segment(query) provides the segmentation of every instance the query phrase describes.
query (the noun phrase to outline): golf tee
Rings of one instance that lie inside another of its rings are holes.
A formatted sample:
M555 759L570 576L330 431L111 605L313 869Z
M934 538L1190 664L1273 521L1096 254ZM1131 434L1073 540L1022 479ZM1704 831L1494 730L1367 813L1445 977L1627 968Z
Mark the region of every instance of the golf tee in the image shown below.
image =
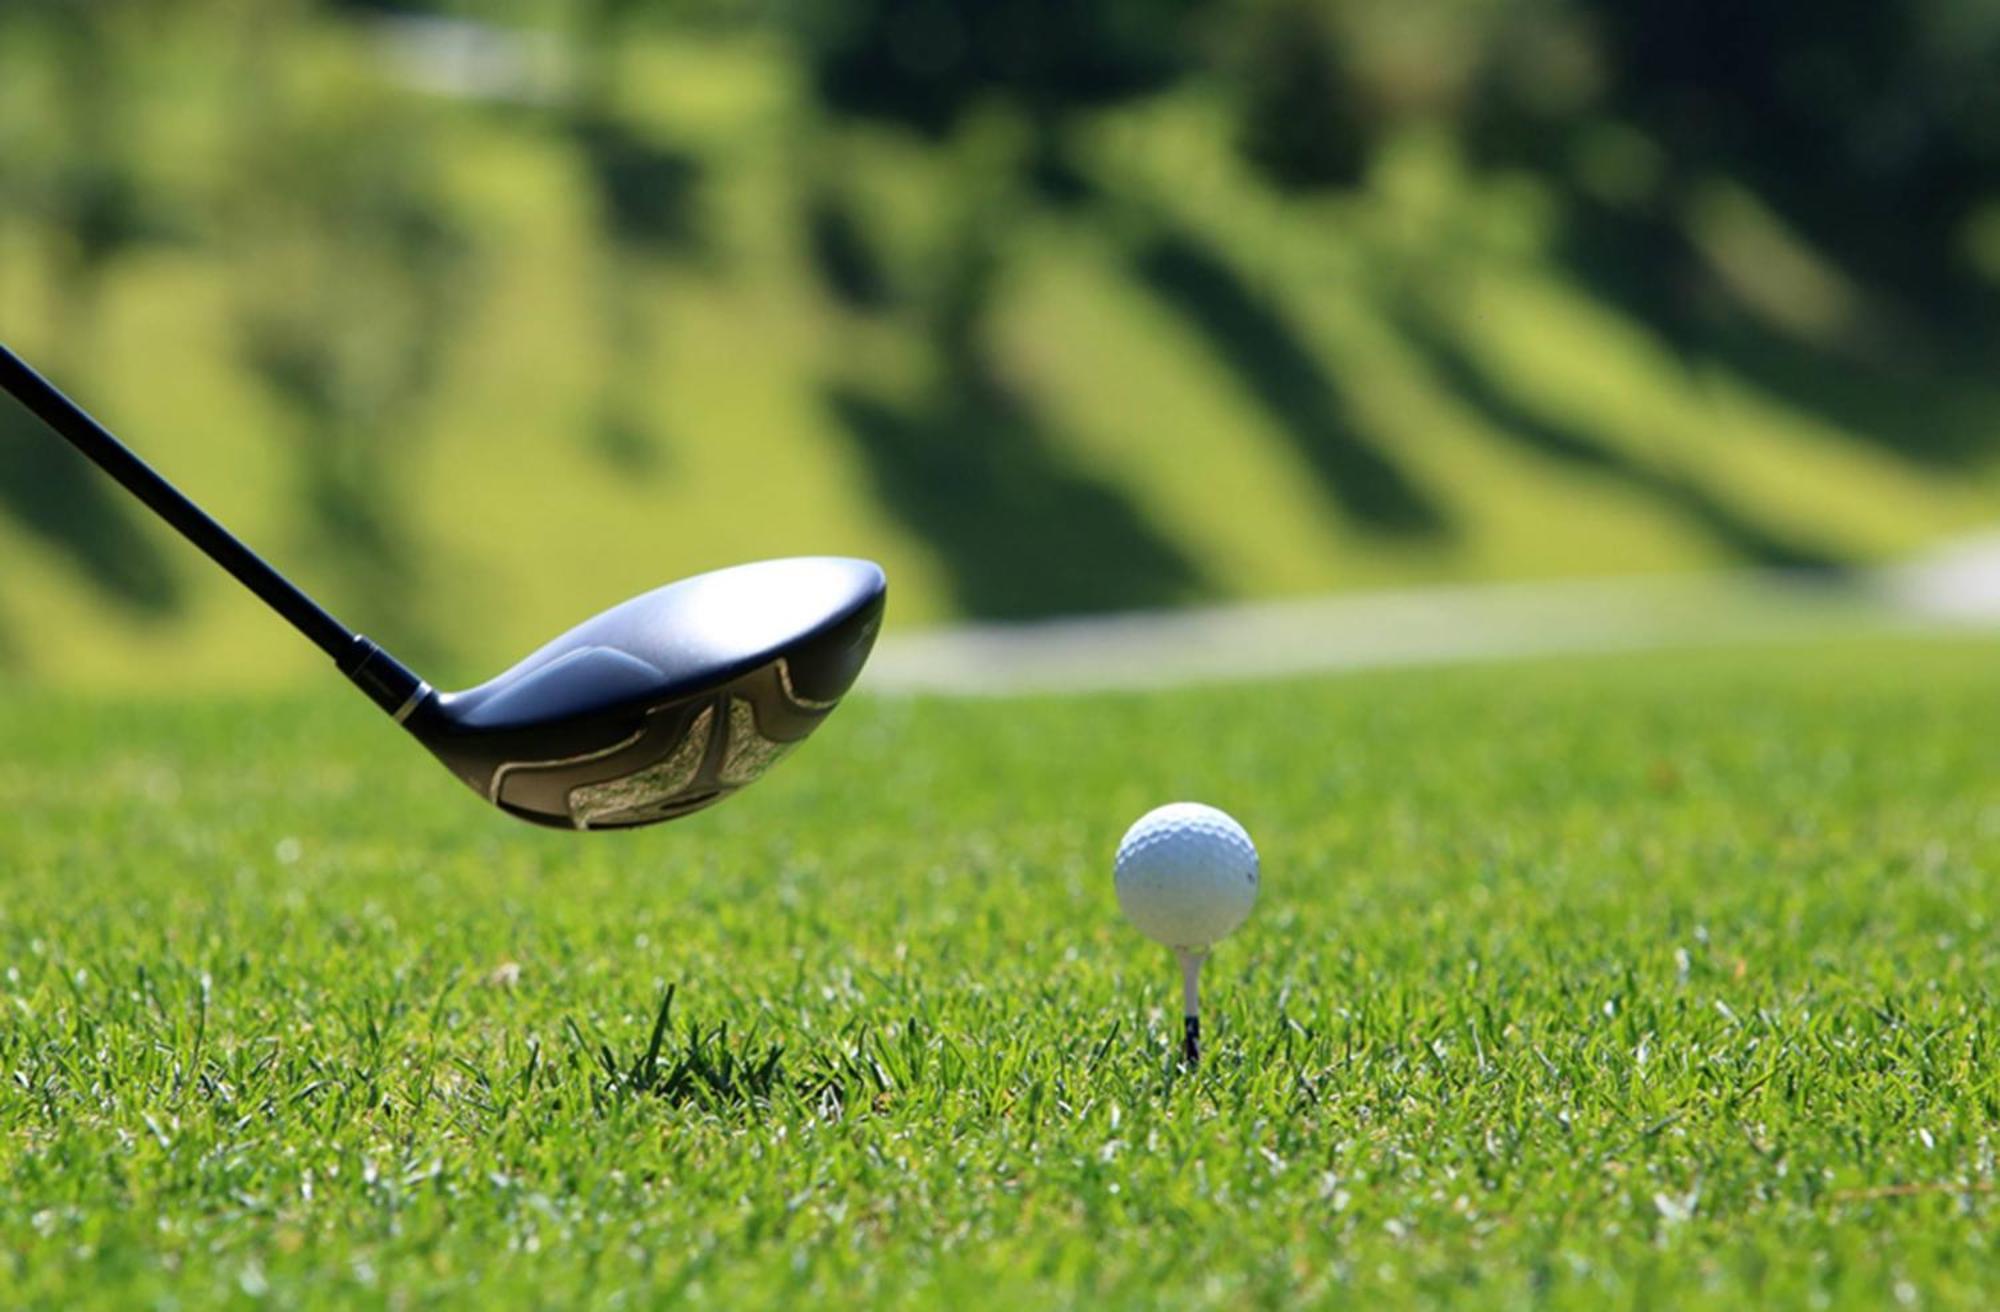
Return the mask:
M1181 949L1177 954L1181 965L1183 980L1183 1001L1184 1023L1182 1054L1183 1062L1189 1066L1198 1065L1200 1057L1200 1029L1198 995L1199 975L1206 953Z

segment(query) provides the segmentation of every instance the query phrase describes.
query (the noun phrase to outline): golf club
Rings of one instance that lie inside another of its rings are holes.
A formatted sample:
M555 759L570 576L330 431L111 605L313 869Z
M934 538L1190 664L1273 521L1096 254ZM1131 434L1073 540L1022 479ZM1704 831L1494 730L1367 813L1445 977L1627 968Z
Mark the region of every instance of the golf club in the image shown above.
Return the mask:
M705 573L643 594L573 628L491 680L461 692L440 692L372 641L349 629L249 549L6 347L0 345L0 385L324 651L348 678L469 786L503 811L538 824L573 829L625 828L678 818L710 805L751 783L820 724L854 682L877 637L886 595L885 575L871 562L830 556L774 560Z

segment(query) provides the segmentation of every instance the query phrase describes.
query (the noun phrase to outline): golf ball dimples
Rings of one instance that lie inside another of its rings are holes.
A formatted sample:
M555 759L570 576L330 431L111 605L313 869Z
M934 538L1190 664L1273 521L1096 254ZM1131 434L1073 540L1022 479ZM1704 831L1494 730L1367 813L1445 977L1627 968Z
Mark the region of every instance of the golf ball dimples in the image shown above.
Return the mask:
M1115 861L1115 886L1121 909L1142 933L1174 949L1203 950L1236 929L1248 915L1258 894L1259 866L1257 851L1245 829L1224 811L1196 803L1174 803L1152 810L1133 824L1121 841Z

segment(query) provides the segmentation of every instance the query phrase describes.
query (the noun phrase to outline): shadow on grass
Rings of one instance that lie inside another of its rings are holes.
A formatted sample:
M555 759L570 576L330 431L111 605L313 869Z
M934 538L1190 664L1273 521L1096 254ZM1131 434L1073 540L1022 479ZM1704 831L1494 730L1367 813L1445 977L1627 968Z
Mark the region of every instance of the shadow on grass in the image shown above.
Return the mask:
M567 1024L571 1043L603 1072L608 1091L657 1097L678 1106L697 1106L713 1111L753 1107L786 1090L782 1045L755 1040L731 1042L726 1023L707 1031L691 1024L682 1037L669 1043L671 1015L677 989L670 985L663 995L645 1052L623 1063L604 1042L590 1043L572 1021Z
M1254 291L1216 250L1187 233L1169 232L1149 239L1133 257L1138 279L1203 335L1214 355L1239 378L1312 466L1344 513L1362 528L1397 535L1439 535L1450 527L1439 503L1361 429L1335 382L1282 312Z
M726 1022L707 1029L691 1020L677 1036L672 1033L672 1012L678 989L671 984L662 995L645 1050L623 1061L606 1042L588 1040L573 1020L565 1022L572 1049L601 1075L597 1098L645 1097L722 1116L757 1111L774 1103L796 1101L812 1108L822 1119L836 1120L845 1114L850 1098L884 1090L881 1062L868 1062L866 1036L857 1036L853 1051L833 1050L789 1057L783 1044L754 1034L731 1036Z
M1943 364L1895 365L1830 355L1746 323L1731 323L1702 336L1695 349L1789 406L1881 449L1935 471L1970 469L1984 463L2000 450L2000 390L1989 376L1968 368Z
M707 172L697 155L594 108L571 113L566 125L589 182L603 245L596 289L607 346L607 359L591 433L596 454L618 472L635 478L655 476L665 463L664 440L647 417L647 399L656 384L657 331L651 320L657 298L645 285L649 265L674 259L697 259L715 254L703 221L702 198Z
M410 371L391 387L369 392L349 385L343 372L340 333L350 330L336 321L267 316L247 320L245 357L257 377L296 419L295 462L301 563L338 580L338 599L354 602L372 635L416 662L435 660L442 654L419 598L424 557L398 486L387 472L395 451L382 437L399 429L436 367L439 337L427 334L405 357Z
M8 400L0 399L0 512L69 558L101 592L147 617L163 617L180 608L183 589L155 542L138 529L138 516L112 482L62 440Z
M674 144L662 142L608 115L585 112L574 115L568 129L578 150L597 205L600 229L609 240L623 247L665 256L699 253L709 248L700 220L699 198L705 172L698 157Z
M1828 350L1779 333L1758 320L1718 285L1690 240L1675 223L1607 212L1583 202L1575 208L1560 251L1561 260L1590 291L1660 334L1685 360L1709 360L1796 410L1912 462L1944 470L1980 464L2000 447L2000 391L1976 365L1928 356L1964 354L1964 346L1877 342L1867 349Z
M895 403L844 385L829 390L829 406L865 462L885 506L940 553L959 606L975 616L1005 619L1169 605L1204 594L1204 579L1194 562L1153 527L1115 488L1074 467L1062 454L1068 445L1045 425L1026 402L983 371L953 372L957 380L915 404Z
M803 1108L823 1122L880 1112L909 1097L971 1101L998 1108L1013 1105L1018 1088L992 1078L991 1064L970 1060L945 1034L910 1017L898 1026L852 1020L836 1034L826 1035L795 1051L755 1031L732 1036L726 1023L708 1027L689 1020L675 1034L671 1016L678 988L670 985L662 996L644 1049L624 1059L605 1041L588 1039L573 1020L564 1021L573 1061L591 1072L594 1102L600 1111L627 1097L654 1098L721 1117L755 1114L781 1103ZM1067 1034L1037 1046L1046 1067L1030 1075L1014 1069L1029 1086L1024 1098L1027 1116L1034 1116L1054 1073L1086 1078L1114 1056L1121 1025L1115 1022L1101 1039L1087 1033ZM1150 1068L1157 1045L1136 1047L1127 1070ZM1157 1088L1163 1094L1188 1073L1168 1065ZM523 1076L523 1088L536 1068L532 1063Z
M878 239L849 200L833 188L822 186L809 189L801 204L801 225L808 257L826 291L843 307L863 313L877 313L890 307L896 297Z
M1842 564L1836 553L1761 524L1689 475L1644 460L1601 441L1581 429L1537 412L1510 396L1458 343L1418 312L1399 312L1395 317L1404 340L1418 352L1434 378L1447 393L1474 412L1492 432L1542 457L1602 476L1651 497L1679 516L1693 522L1721 546L1744 561L1763 567L1837 572Z

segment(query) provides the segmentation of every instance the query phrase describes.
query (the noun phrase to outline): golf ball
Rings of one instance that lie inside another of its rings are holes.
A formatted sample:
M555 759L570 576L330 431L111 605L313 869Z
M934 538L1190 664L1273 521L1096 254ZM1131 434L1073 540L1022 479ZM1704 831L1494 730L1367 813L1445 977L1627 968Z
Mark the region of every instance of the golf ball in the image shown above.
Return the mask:
M1161 806L1138 819L1123 836L1115 859L1115 885L1120 908L1143 934L1176 950L1201 951L1229 934L1245 920L1256 900L1259 882L1259 856L1246 830L1226 812L1203 804L1182 802Z

